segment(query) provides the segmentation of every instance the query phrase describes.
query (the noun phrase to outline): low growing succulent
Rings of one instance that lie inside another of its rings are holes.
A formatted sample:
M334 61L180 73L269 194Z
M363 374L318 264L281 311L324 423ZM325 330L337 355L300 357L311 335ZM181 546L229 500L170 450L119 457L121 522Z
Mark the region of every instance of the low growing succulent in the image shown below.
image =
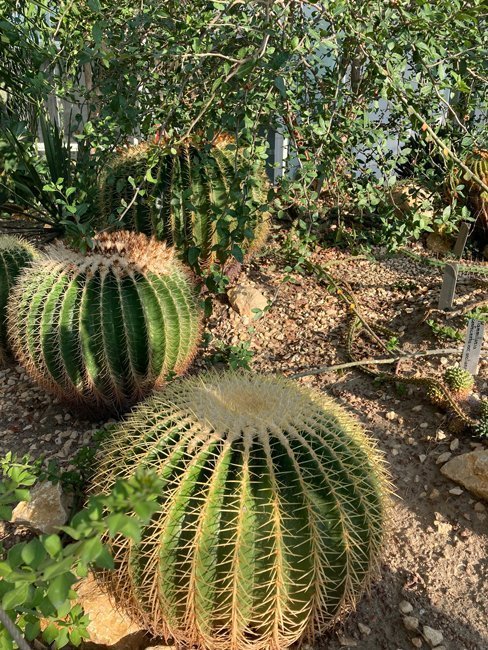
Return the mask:
M100 181L100 225L120 227L154 236L176 246L186 261L201 272L212 262L221 261L232 252L230 232L240 227L242 233L240 246L247 255L262 247L268 231L268 214L262 211L267 199L268 183L264 163L257 159L250 180L252 186L247 198L240 193L238 179L241 168L248 164L232 138L223 135L211 144L203 144L193 140L181 145L172 154L163 141L143 143L129 148L118 154L107 167ZM247 212L244 223L235 213L243 204Z
M121 231L113 235L103 234L96 237L94 249L85 255L70 250L61 243L54 244L22 274L12 294L9 309L9 331L14 353L30 375L50 392L73 405L108 412L118 412L127 408L166 380L169 375L184 373L195 354L200 335L200 315L193 289L186 272L174 256L173 249L144 235Z
M458 367L451 367L446 369L444 376L445 383L452 392L455 398L460 399L465 399L472 391L474 384L474 379L470 372Z
M163 481L158 510L137 543L119 537L112 540L116 569L100 576L119 604L156 635L172 638L185 647L282 650L299 639L313 638L355 603L376 568L385 530L385 499L390 489L382 458L354 418L324 394L310 392L287 379L230 371L221 375L211 373L175 382L140 405L102 444L93 491L106 493L118 478L130 477L136 469L154 469Z
M11 290L18 276L23 268L32 260L36 257L37 253L36 249L26 241L15 236L7 235L0 235L0 364L5 358L9 349L7 337L7 306Z

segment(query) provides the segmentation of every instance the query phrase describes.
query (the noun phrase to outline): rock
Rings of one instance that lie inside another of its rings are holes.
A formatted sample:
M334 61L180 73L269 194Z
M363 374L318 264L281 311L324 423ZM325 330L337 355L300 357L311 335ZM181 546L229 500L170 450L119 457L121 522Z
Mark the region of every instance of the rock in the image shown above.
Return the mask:
M443 640L443 634L439 631L432 628L428 626L423 626L423 634L428 644L433 648L440 645Z
M457 496L461 495L464 492L462 488L458 487L455 487L449 490L449 494Z
M448 478L462 485L473 494L478 497L488 501L488 449L480 449L475 451L460 455L453 458L441 467L441 473Z
M244 285L242 284L232 288L228 292L229 301L233 309L239 314L251 318L256 316L256 312L253 312L253 309L264 310L268 304L266 297L257 289L249 285Z
M452 440L450 444L450 451L456 451L459 447L459 440L460 439L456 438Z
M413 611L413 606L408 601L404 600L402 600L399 604L399 609L402 614L406 615Z
M394 411L390 411L386 413L386 419L390 420L390 421L394 420L398 417L396 412Z
M403 621L404 627L409 631L415 631L418 629L419 625L419 619L415 617L411 616L404 616Z
M429 495L429 499L432 500L436 500L440 495L440 491L435 488L433 488L433 489Z
M411 639L411 641L412 645L416 648L421 648L423 644L423 639L420 637L415 637Z
M358 624L359 631L365 636L367 636L371 634L371 628L368 626L360 622Z
M342 635L340 636L339 637L339 642L341 646L346 647L357 647L357 641L353 638Z
M442 464L447 462L450 458L452 454L450 453L452 452L444 452L439 455L436 460L436 464Z
M128 616L115 607L107 595L102 591L92 575L80 581L76 587L78 602L83 606L85 613L89 615L90 621L88 628L90 643L83 644L85 648L90 648L95 645L116 646L116 650L142 650L149 645L149 637L145 630L131 621Z
M65 524L68 518L68 510L66 506L60 483L54 484L49 481L44 481L36 484L32 489L30 501L22 501L13 510L11 522L22 522L43 533L50 534L57 532L61 526Z
M486 508L486 507L483 503L479 502L476 502L474 505L474 510L481 513L485 512Z

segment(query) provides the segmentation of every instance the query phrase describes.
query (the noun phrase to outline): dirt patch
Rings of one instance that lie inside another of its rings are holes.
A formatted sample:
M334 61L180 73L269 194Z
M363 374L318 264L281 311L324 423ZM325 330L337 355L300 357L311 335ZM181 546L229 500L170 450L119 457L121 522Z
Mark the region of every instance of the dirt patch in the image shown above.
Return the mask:
M488 647L488 558L488 508L441 476L438 460L442 453L458 454L487 444L463 434L449 434L445 415L426 402L422 391L406 383L398 394L392 384L379 385L355 368L304 377L297 381L328 392L357 415L387 457L396 491L391 512L391 531L380 576L359 603L355 612L342 625L315 642L313 648L359 647L365 650L430 648L423 634L423 625L443 633L442 647L452 650L482 650ZM271 306L258 321L239 316L226 304L218 303L206 329L214 337L196 361L192 373L214 362L221 342L236 346L245 343L253 353L252 366L255 370L289 375L314 367L348 362L344 346L348 315L342 301L314 279L287 270L277 254L269 253L244 269L238 281L250 282L268 297ZM342 260L332 267L333 273L349 282L367 318L397 330L403 350L411 351L445 347L434 339L430 328L420 321L426 309L436 306L441 280L441 271L401 256L374 260L352 258L333 250L318 252L317 261ZM0 450L57 457L63 466L68 468L77 449L88 442L100 423L85 422L33 386L21 370L13 365L0 371ZM432 357L402 364L401 372L423 371L438 377L445 366L460 360L460 354ZM464 277L459 284L456 307L486 298L486 288L472 277ZM476 382L477 394L488 394L488 361L485 353ZM409 617L418 620L418 630L406 628L399 606L404 599L413 606ZM462 343L450 343L444 346L460 348Z

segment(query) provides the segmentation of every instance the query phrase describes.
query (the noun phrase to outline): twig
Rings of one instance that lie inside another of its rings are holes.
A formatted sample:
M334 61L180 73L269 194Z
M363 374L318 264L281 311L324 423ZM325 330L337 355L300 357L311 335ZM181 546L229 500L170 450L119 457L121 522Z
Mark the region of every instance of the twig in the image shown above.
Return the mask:
M446 349L429 350L422 352L416 352L405 355L399 355L395 357L379 359L370 359L329 366L322 366L315 369L308 369L302 372L291 375L290 378L294 379L307 376L320 374L331 371L335 371L359 366L392 364L400 361L407 360L412 358L429 356L459 354L463 350L459 348L450 348Z

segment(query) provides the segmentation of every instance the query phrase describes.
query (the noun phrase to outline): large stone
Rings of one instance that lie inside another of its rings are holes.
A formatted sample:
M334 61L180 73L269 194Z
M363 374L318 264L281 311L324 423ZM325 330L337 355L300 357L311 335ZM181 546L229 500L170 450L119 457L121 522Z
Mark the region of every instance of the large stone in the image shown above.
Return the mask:
M427 248L435 253L440 254L444 254L449 253L452 249L452 240L445 236L435 232L432 232L427 235L426 240L426 244Z
M89 576L78 583L76 587L78 601L90 618L88 629L90 640L82 645L88 650L95 650L97 646L109 646L114 650L142 650L149 645L150 638L146 631L136 624L123 612L116 608L108 596L103 592L93 576Z
M55 484L49 481L38 482L32 489L30 501L22 501L13 510L11 521L24 523L36 530L42 533L51 534L57 532L61 526L65 524L68 518L68 510L65 504L61 487L59 483Z
M255 317L256 313L252 311L255 309L263 311L267 307L268 302L265 296L257 289L249 285L242 284L232 288L228 292L229 301L233 309L242 316L250 317Z
M462 485L473 494L488 501L488 449L480 449L475 451L454 457L441 467L441 473L450 479Z

